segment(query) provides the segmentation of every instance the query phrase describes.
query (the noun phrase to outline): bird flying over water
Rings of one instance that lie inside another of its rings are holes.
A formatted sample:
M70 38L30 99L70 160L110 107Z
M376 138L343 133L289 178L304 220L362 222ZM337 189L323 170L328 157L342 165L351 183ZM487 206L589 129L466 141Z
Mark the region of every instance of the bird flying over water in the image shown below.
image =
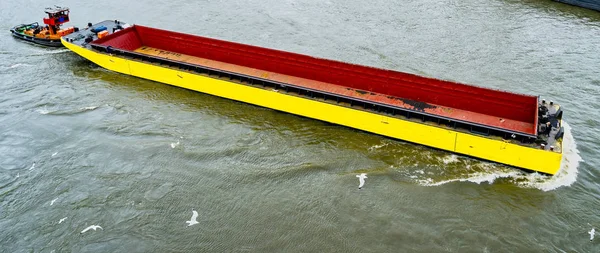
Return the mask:
M359 187L357 188L361 189L363 186L365 182L366 177L367 179L366 173L362 173L359 175L357 175L355 176L359 178Z
M191 219L188 221L185 222L188 223L188 227L193 225L198 224L197 220L196 220L198 216L198 215L197 211L193 210L192 213L193 213Z
M594 238L595 232L595 228L592 228L588 233L590 236L590 240L591 242Z
M97 225L91 225L80 232L81 234L86 232L90 230L92 230L96 231L97 228L98 230L98 228L103 230L103 228L101 226Z
M59 224L60 224L65 221L68 217L63 217L65 218L60 219L58 223Z

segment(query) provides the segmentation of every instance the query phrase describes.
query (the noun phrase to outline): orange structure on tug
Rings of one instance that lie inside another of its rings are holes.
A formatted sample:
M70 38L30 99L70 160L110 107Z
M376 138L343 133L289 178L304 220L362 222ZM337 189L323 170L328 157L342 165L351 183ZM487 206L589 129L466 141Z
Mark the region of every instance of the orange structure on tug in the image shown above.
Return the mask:
M541 100L536 96L519 94L429 78L401 72L351 64L282 51L136 25L131 26L119 21L103 21L63 37L62 43L72 51L109 70L243 102L320 120L415 143L546 174L554 174L559 170L562 156L562 111L559 105Z

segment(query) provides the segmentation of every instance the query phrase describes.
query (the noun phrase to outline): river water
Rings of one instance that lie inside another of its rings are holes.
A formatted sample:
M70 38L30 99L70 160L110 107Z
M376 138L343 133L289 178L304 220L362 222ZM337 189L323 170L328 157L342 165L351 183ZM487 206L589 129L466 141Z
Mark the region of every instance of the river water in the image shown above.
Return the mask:
M124 1L61 1L72 9L72 24L80 26L107 19L119 19L123 21L428 76L540 96L563 104L569 131L564 141L569 145L560 174L553 177L528 174L509 167L481 161L346 128L107 71L64 49L49 49L26 44L11 38L8 30L12 25L42 20L44 8L56 2L4 0L0 4L0 109L0 252L494 252L600 252L600 239L589 242L588 230L600 228L599 202L600 128L600 13L544 0L315 1L311 0L220 1L154 0ZM198 211L198 225L185 227L194 209ZM368 173L364 189L358 191L358 173ZM104 229L79 233L89 225L99 225Z

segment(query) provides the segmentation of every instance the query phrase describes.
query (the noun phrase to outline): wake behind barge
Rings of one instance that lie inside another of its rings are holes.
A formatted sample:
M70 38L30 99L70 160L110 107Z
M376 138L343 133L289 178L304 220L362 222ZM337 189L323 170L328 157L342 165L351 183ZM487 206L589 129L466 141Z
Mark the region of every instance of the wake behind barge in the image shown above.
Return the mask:
M293 53L135 25L131 26L117 20L100 22L63 37L61 42L69 49L104 68L121 73L315 119L478 158L547 174L554 174L559 170L562 156L562 111L559 105L549 101L539 101L538 97L513 93L429 78L400 72L345 63Z

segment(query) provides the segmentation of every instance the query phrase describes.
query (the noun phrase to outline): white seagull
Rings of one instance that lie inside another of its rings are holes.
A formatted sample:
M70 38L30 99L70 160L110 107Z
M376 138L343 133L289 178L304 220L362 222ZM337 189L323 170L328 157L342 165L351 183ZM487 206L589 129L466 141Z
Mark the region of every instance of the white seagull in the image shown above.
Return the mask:
M196 219L197 219L198 215L197 211L193 210L192 213L193 213L191 219L188 221L185 222L188 223L188 227L199 223Z
M56 198L52 200L50 204L52 206L55 202L55 201L59 199L57 198Z
M590 240L591 242L594 238L595 232L595 228L592 228L588 233L590 236Z
M87 232L89 230L93 229L95 232L97 228L98 230L98 228L103 230L103 228L101 226L97 225L91 225L80 232L81 234Z
M359 187L357 188L361 189L363 186L365 182L366 177L367 179L366 173L362 173L359 175L357 175L355 176L359 178Z
M59 224L60 224L66 220L67 218L68 217L63 217L65 218L60 219L58 223Z

